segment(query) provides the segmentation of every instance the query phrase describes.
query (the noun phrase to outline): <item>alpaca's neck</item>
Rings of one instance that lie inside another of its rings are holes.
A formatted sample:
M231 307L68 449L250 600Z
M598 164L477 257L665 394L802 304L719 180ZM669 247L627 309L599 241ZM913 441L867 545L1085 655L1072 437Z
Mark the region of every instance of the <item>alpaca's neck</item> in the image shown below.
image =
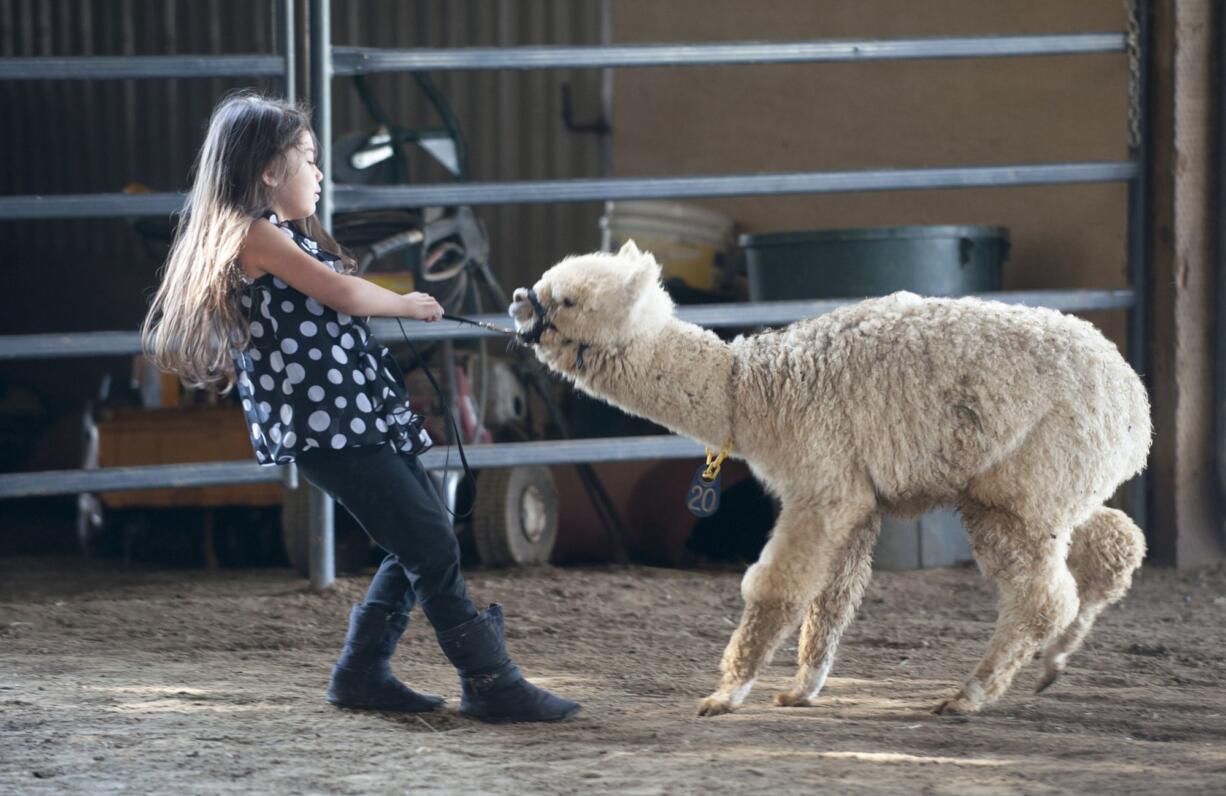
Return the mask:
M716 447L731 439L730 394L730 377L734 356L729 346L713 333L671 317L658 332L616 350L595 351L588 366L575 374L578 386L588 392L604 399L631 413L650 419L678 433Z

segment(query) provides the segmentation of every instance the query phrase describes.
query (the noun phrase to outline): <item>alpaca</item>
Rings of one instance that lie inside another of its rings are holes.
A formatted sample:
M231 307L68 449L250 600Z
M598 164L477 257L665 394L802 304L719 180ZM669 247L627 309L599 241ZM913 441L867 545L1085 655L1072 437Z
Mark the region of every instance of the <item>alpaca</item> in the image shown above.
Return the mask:
M973 714L1002 696L1024 661L1041 654L1040 691L1057 678L1103 608L1123 597L1144 554L1144 535L1125 514L1102 506L1118 485L1144 468L1152 437L1148 398L1141 381L1111 343L1088 322L1054 311L973 299L927 299L903 292L846 306L825 315L730 342L675 317L654 258L628 242L620 251L567 258L547 271L531 290L516 289L509 312L538 359L586 393L715 448L729 447L782 503L769 543L742 579L743 614L722 658L718 688L698 704L701 717L728 713L743 702L760 670L787 634L800 625L798 670L791 688L775 697L777 706L811 706L830 671L837 645L866 588L882 511L913 516L942 503L958 506L980 569L999 585L999 616L986 655L958 691L935 707L938 714Z

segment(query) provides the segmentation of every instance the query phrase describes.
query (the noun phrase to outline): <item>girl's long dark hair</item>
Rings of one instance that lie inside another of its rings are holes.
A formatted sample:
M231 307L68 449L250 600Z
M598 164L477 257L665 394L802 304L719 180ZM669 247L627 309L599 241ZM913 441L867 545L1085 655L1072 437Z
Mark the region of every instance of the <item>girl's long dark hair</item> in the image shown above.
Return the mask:
M177 373L188 386L230 388L235 378L230 349L247 347L250 339L248 323L239 304L238 255L250 225L270 209L271 193L262 176L271 169L280 181L296 161L288 155L301 144L303 133L313 136L306 108L246 90L227 95L213 111L204 142L193 166L191 185L163 273L142 328L142 349L160 368ZM353 265L315 215L297 222L302 232L343 257L347 265Z

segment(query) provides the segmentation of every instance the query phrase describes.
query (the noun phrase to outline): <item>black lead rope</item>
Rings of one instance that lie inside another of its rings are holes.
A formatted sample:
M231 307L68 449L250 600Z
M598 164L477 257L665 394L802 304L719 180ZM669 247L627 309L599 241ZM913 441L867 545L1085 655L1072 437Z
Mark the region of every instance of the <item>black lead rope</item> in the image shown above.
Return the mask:
M436 393L441 407L450 424L458 449L464 471L471 485L470 506L467 512L462 515L457 514L447 507L445 495L440 495L446 511L456 522L471 516L475 502L475 478L467 461L462 442L462 436L457 426L451 409L447 406L441 389L423 358L410 340L403 326L402 319L398 318L396 320L404 341L409 347ZM444 464L444 473L449 472L449 452Z
M444 313L442 319L478 327L500 334L511 337L520 338L520 333L491 324L470 319L462 316Z
M439 406L443 407L443 412L451 426L451 433L456 441L456 448L460 450L460 461L471 485L470 504L464 514L457 514L450 509L445 509L453 520L464 520L470 518L473 509L477 504L477 477L472 475L472 467L468 466L468 458L463 451L463 436L456 424L456 419L443 396L443 390L435 379L421 354L408 338L403 319L397 317L395 325L400 326L400 334L408 345L409 350L413 353L434 390L434 394L439 396ZM522 336L517 332L463 316L444 313L443 320L453 320L460 324L466 324L518 339ZM451 452L449 449L442 471L446 472L450 470Z
M467 461L463 446L462 437L451 409L447 407L443 392L424 360L410 340L403 326L403 319L395 318L403 338L420 365L437 396L451 427L463 468L471 487L472 493L468 511L462 515L457 515L448 508L447 512L456 521L470 517L475 504L475 478ZM529 290L528 295L539 320L528 333L520 333L487 323L448 313L443 313L443 319L480 328L513 338L521 344L536 344L545 330L555 328L551 322L547 321L544 309L533 290ZM444 465L444 472L449 471L449 453ZM583 349L579 354L580 367L582 365Z

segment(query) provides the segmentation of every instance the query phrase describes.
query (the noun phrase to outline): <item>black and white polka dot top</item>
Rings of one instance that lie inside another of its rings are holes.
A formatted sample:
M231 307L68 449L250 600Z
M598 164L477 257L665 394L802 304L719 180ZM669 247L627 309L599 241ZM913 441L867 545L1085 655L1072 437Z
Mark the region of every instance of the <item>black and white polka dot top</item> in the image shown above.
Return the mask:
M390 443L402 452L418 454L433 444L420 417L411 411L399 367L386 348L373 339L365 320L340 313L309 297L269 273L254 280L244 280L240 302L249 317L251 340L245 350L232 352L237 374L237 386L257 461L262 464L292 463L298 454L313 448L334 449ZM268 219L308 253L339 271L339 257L320 249L317 242L272 215Z

